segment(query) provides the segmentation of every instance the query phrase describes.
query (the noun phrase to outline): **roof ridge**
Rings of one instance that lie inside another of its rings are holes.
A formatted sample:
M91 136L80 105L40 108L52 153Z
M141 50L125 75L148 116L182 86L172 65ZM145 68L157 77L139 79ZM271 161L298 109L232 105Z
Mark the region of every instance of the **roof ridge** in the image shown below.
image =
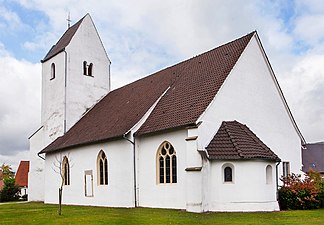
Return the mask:
M240 157L244 158L244 154L243 153L238 145L239 145L236 140L236 139L232 134L232 132L231 132L229 127L228 126L226 121L222 122L224 123L224 127L230 138L230 140L232 143L237 152Z

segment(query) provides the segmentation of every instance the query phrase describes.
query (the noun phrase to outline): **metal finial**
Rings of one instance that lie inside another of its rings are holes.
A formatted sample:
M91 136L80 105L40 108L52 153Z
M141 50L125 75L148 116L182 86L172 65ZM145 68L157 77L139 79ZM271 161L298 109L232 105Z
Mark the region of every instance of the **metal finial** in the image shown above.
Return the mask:
M68 30L70 28L70 24L71 20L70 17L70 13L69 11L67 20L68 24Z

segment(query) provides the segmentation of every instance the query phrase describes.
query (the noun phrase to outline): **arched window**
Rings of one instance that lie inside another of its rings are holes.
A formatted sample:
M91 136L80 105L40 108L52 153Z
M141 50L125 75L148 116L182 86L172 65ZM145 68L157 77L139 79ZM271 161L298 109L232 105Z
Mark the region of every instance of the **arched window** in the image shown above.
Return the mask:
M272 166L271 165L267 165L266 170L266 184L272 184Z
M160 145L160 146L157 153L157 172L158 176L157 177L158 183L177 183L177 161L176 152L173 147L169 142L165 142Z
M70 185L70 168L68 159L65 155L62 162L62 168L63 184L66 185Z
M93 63L90 63L89 67L88 65L88 76L92 76L93 68Z
M87 75L87 63L85 60L83 63L83 74L86 75Z
M101 150L98 155L97 164L98 183L98 185L108 185L108 161L106 155L103 150Z
M230 182L234 182L234 166L231 164L227 163L222 166L223 176L223 182L228 183L226 182L232 183Z
M55 65L53 62L51 65L51 75L50 79L54 79L55 77Z

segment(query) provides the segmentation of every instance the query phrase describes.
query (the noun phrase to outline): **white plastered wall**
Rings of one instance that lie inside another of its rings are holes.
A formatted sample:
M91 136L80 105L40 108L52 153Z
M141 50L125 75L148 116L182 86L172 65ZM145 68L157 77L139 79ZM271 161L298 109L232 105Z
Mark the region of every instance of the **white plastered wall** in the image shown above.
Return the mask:
M274 162L259 161L253 160L247 160L245 161L211 161L210 166L210 178L209 180L211 188L209 194L208 203L210 211L271 211L280 210L276 198L276 167ZM233 166L233 182L224 182L224 166L231 165ZM266 168L269 164L272 169L271 183L266 183Z
M69 158L70 170L70 185L64 186L63 189L63 204L86 205L120 207L133 207L135 203L134 204L133 160L132 153L133 149L132 144L123 139L99 144L95 144L87 146L74 148L74 149L46 155L46 160L45 171L47 175L45 179L45 203L58 203L58 189L60 185L60 176L54 170L56 161L56 158L67 156ZM100 150L104 151L108 160L108 185L98 185L97 162L97 157ZM93 177L93 197L85 197L85 171L92 171Z
M205 112L198 120L203 122L198 129L199 136L198 141L199 149L203 149L208 145L220 126L222 121L229 121L236 120L246 125L272 150L280 157L282 161L289 161L291 166L291 172L300 173L301 167L301 141L295 129L283 102L269 68L263 55L255 35L246 48L216 96ZM280 164L279 169L279 176L282 175L282 167Z
M138 197L139 199L139 206L145 207L164 208L169 208L186 209L186 178L185 174L186 162L186 144L185 140L187 137L187 133L184 129L179 131L167 132L160 134L140 137L136 139L137 157L137 172L138 176L137 177L139 193ZM157 153L159 146L165 141L171 142L176 152L177 160L177 183L173 184L158 184L157 175Z

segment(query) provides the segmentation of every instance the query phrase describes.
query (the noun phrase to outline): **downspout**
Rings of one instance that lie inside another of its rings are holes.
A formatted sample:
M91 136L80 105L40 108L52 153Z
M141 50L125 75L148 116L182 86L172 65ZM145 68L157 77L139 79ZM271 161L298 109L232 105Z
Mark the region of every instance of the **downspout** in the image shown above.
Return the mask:
M280 162L281 161L277 162L276 167L276 192L277 202L279 199L278 192L279 188L278 179L278 167L280 163Z
M66 126L67 128L66 121L66 117L67 113L66 112L67 108L66 104L67 106L67 54L66 50L64 50L65 56L65 60L64 77L64 118L63 131L65 135L66 131Z
M133 168L134 184L134 191L135 209L137 206L137 196L136 192L137 194L136 178L136 164L135 147L135 135L134 137L134 141L131 141L131 140L127 138L125 134L123 134L123 139L124 139L130 142L133 146Z

